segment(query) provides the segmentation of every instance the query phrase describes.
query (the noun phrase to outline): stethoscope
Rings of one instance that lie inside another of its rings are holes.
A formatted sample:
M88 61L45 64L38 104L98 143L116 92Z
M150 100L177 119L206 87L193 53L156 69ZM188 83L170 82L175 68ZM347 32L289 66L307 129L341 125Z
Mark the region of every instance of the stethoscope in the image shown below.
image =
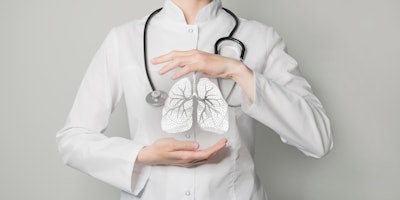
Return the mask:
M161 7L150 14L145 23L144 30L143 40L144 56L144 62L146 74L152 90L146 97L146 102L151 105L156 107L164 105L168 95L166 92L156 89L150 77L148 68L147 51L147 31L148 25L153 17L163 9ZM243 61L246 49L244 44L239 40L233 37L233 36L236 31L238 27L239 23L238 17L231 11L225 8L222 8L235 19L235 25L228 36L218 39L214 45L214 53L219 55L221 50L220 45L225 41L231 41L239 45L241 50L240 56L240 60ZM232 87L230 91L225 99L228 102L236 85L236 81ZM236 105L227 104L231 107L240 107L240 104ZM217 78L218 84L219 89L220 87L220 78Z

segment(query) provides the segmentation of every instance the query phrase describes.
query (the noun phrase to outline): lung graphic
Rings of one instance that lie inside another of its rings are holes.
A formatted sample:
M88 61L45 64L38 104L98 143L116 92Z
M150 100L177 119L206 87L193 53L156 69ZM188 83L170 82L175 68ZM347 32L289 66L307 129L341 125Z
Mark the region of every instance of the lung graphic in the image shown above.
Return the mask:
M204 130L221 134L227 132L229 127L228 116L228 105L222 95L218 87L207 78L200 78L196 86L195 79L192 83L189 78L183 78L174 84L169 92L168 97L163 108L161 124L162 126L162 130L168 133L177 133L189 130L193 124L193 118L195 117L199 126ZM197 114L193 114L194 110L196 110Z

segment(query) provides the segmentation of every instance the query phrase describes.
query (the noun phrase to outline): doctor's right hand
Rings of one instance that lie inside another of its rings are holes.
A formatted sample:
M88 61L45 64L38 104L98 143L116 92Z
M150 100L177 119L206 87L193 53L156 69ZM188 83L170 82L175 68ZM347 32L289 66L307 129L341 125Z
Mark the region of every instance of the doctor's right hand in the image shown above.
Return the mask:
M154 142L152 145L144 147L139 153L137 157L137 161L144 164L159 165L172 165L184 167L193 167L207 163L208 159L220 151L226 146L227 141L226 137L220 140L212 146L208 148L203 150L199 150L199 143L192 141L179 141L173 138L163 138Z

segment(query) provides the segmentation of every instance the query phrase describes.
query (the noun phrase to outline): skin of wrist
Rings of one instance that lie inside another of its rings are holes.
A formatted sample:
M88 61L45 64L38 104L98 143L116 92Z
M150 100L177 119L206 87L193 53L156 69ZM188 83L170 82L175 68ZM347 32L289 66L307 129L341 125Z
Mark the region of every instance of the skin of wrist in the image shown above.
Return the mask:
M233 79L242 89L245 93L250 99L251 103L252 102L254 101L254 97L255 85L253 84L254 80L254 76L252 70L248 68L245 64L239 61L237 61L235 65L232 65L232 70L231 79Z
M148 147L146 146L144 146L139 152L137 158L136 157L137 162L143 163L146 164L148 163L145 158L147 157L143 154L147 153L144 151L146 151Z
M247 76L252 75L252 73L250 69L243 63L235 60L233 64L230 68L231 70L229 74L229 77L235 81L239 83L247 77Z

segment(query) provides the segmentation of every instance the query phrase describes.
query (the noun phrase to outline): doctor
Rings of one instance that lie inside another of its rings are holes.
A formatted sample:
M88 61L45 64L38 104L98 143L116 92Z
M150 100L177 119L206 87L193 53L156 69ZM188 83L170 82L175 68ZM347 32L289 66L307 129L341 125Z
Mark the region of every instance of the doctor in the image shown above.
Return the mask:
M225 98L231 92L231 98L227 99L228 104L241 106L229 106L228 111L229 130L223 134L218 134L202 129L195 122L189 130L179 133L166 133L161 129L162 107L154 107L145 102L146 95L153 90L146 75L143 45L143 31L147 17L115 27L111 30L92 60L82 82L64 127L58 131L56 137L59 151L66 164L122 190L121 200L161 200L193 199L208 200L219 199L257 200L268 199L255 173L254 164L254 135L253 120L257 120L274 130L281 138L283 142L296 147L306 155L319 158L325 155L332 147L330 123L320 102L313 93L307 81L300 75L296 61L286 53L284 43L274 29L254 21L240 19L239 25L234 37L242 41L246 47L246 54L242 62L238 59L240 53L232 44L228 44L222 56L213 54L214 43L221 37L226 37L235 25L235 21L232 16L222 9L220 0L165 0L163 9L150 20L147 32L147 52L149 77L158 90L169 91L176 81L186 77L207 77L217 85L217 78L221 78L220 91ZM107 136L103 134L108 126L110 115L123 96L126 102L131 139Z

